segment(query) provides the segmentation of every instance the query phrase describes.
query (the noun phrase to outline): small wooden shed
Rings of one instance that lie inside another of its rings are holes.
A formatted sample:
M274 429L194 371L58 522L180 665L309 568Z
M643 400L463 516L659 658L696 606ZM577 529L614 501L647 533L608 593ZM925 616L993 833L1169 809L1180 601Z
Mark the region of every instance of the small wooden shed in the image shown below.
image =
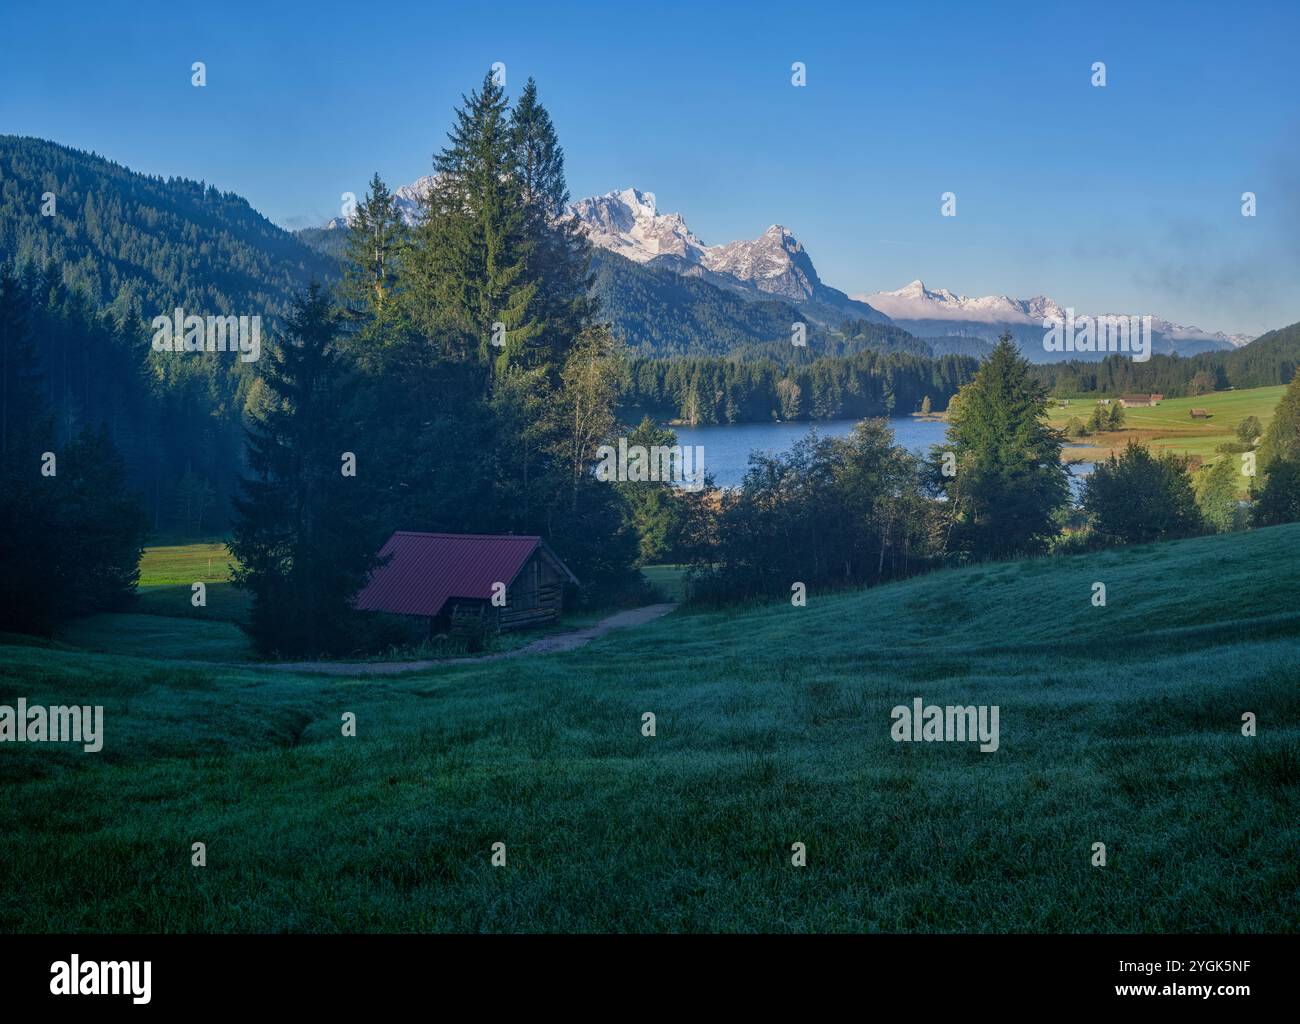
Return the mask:
M562 612L565 584L577 585L578 580L539 536L450 534L397 531L378 552L383 562L355 598L356 609L427 618L430 631L472 632L516 629L556 621Z
M1194 419L1205 419L1209 418L1210 414L1208 410L1203 408L1192 408L1190 411L1190 417Z

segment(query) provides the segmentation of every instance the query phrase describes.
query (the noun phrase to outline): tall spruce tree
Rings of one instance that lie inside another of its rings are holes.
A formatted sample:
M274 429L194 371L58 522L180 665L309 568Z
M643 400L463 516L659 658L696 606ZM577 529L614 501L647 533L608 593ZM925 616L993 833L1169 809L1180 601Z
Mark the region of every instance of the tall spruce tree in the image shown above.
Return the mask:
M337 325L327 297L315 283L297 303L280 344L272 352L264 372L265 398L252 427L247 431L248 463L254 475L241 481L243 494L234 500L237 516L230 548L238 563L233 582L252 593L251 620L246 627L260 653L286 655L347 652L353 646L357 620L349 602L371 570L383 534L367 483L364 435L350 415L351 375L337 347ZM357 456L356 476L344 475L344 453Z
M128 485L125 462L111 440L106 425L97 429L85 428L60 456L58 475L50 481L56 484L54 518L43 527L59 539L53 569L60 583L59 615L65 617L124 608L134 599L147 523L142 502Z
M407 230L394 196L376 172L372 178L367 194L357 207L349 224L344 261L344 273L339 292L345 323L354 337L354 348L363 360L372 355L371 349L385 344L398 310L396 291L399 279L399 259L407 239Z
M532 308L541 322L530 364L544 364L552 377L563 366L568 350L596 311L589 294L595 278L590 273L591 245L577 218L567 215L569 195L565 178L563 151L548 112L538 99L536 83L530 77L511 113L511 133L515 167L524 214L523 230L528 239L527 258L530 275L539 282Z
M525 215L515 165L507 101L503 90L489 72L478 91L472 91L457 111L447 146L434 159L436 180L423 205L421 221L413 233L409 258L412 320L446 356L495 364L498 373L520 359L541 330L530 309L539 286L527 271L531 242L525 229Z
M932 449L937 480L948 494L951 523L948 533L948 548L975 557L997 558L1041 550L1058 529L1056 518L1069 499L1068 472L1059 460L1064 436L1048 424L1046 391L1033 377L1030 364L1018 351L1006 333L971 382L963 387L951 406L947 442ZM941 473L947 452L955 456L955 477Z

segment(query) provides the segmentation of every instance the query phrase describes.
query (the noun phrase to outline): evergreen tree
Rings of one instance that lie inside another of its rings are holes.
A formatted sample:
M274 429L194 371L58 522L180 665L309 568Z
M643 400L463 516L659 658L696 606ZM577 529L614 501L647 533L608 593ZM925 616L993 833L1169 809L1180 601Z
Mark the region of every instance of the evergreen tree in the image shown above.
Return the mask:
M457 111L447 145L435 158L436 181L426 199L409 254L411 312L414 323L451 358L494 362L498 372L520 359L541 330L531 310L539 285L529 272L532 242L528 235L505 94L488 72L479 91L471 92Z
M1260 461L1266 473L1273 460L1300 461L1300 373L1297 373L1288 386L1276 408L1260 446Z
M596 312L588 296L595 278L590 274L591 246L577 218L566 216L569 199L564 170L564 155L548 113L538 100L535 81L530 78L511 112L511 134L515 173L523 208L523 232L527 239L527 276L539 282L530 314L540 322L530 365L545 365L553 375L563 365L567 350Z
M356 620L349 604L374 564L384 529L374 522L372 494L365 483L366 454L348 407L352 381L336 345L337 327L327 296L315 284L299 299L281 342L264 362L265 402L247 433L248 461L253 475L241 481L243 494L235 500L237 516L230 548L238 563L233 582L252 593L251 620L247 628L260 653L287 655L342 653L352 648ZM357 456L357 476L343 476L345 451Z
M1047 393L1032 377L1030 365L1019 353L1008 335L1004 335L972 381L962 388L950 409L947 443L932 450L936 482L947 491L951 521L948 544L954 550L978 557L1001 557L1040 550L1057 531L1056 516L1069 500L1068 472L1060 460L1063 436L1047 423ZM942 476L942 465L946 451L955 456L956 477Z
M48 634L59 621L81 614L122 607L133 597L144 530L144 513L137 497L130 493L125 464L104 427L83 430L71 442L59 448L43 381L39 377L29 318L32 304L25 288L6 266L0 266L0 453L0 617L0 629Z
M621 481L616 486L627 507L627 521L638 537L639 547L639 561L644 565L660 561L667 553L680 524L681 504L677 499L673 482L665 480ZM678 445L675 433L669 428L659 426L647 416L627 437L627 446L644 446L648 452L658 445L671 450Z
M1107 423L1107 429L1114 431L1119 431L1125 427L1126 417L1123 405L1119 400L1114 400L1111 405Z
M6 264L0 263L0 566L0 630L48 634L59 617L60 587L54 568L58 536L49 529L57 506L57 480L42 476L43 453L53 450L53 424L37 372L37 360L29 331L27 294Z
M1273 525L1300 520L1300 371L1287 387L1258 446L1257 470L1261 479L1256 481L1258 487L1253 519L1256 525Z
M56 485L54 519L41 527L58 539L51 569L60 582L60 618L124 608L134 599L147 524L142 503L129 488L124 460L111 441L106 426L95 430L86 427L60 456L58 475L49 481Z
M364 361L373 347L383 345L396 317L400 254L406 243L407 230L394 196L376 172L364 200L358 205L348 227L343 279L339 287L339 294L348 326L357 337L355 347Z

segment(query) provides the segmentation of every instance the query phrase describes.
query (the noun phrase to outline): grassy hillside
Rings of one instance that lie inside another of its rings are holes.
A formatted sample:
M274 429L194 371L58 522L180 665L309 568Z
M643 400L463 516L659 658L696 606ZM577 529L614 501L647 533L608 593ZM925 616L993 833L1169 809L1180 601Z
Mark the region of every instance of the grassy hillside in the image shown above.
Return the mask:
M0 701L104 703L107 739L100 754L18 743L0 752L7 824L0 836L2 930L254 930L1293 931L1300 916L1300 614L1295 603L1300 525L1061 559L972 567L860 592L716 613L676 614L563 655L445 668L406 677L357 680L169 661L169 648L138 659L20 645L0 646ZM933 703L998 704L1001 749L984 755L972 744L891 742L889 709L919 696ZM192 842L207 842L208 867L190 867ZM357 713L358 738L340 737L340 715ZM791 843L807 843L808 867L790 866ZM1090 867L1091 843L1106 843L1108 866ZM490 846L507 843L507 867L490 867ZM1108 606L1091 607L1093 581L1107 583ZM1258 715L1259 736L1240 735L1244 711ZM640 735L642 712L656 712L657 736Z

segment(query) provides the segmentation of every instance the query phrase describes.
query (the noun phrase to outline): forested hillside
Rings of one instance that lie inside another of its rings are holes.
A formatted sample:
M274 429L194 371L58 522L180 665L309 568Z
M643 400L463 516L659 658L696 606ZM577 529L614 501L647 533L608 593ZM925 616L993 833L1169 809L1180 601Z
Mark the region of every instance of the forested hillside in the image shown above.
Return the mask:
M1238 350L1205 353L1188 358L1155 354L1148 362L1136 362L1126 356L1113 355L1100 362L1069 362L1034 365L1034 375L1053 392L1064 395L1097 392L1106 394L1159 392L1175 398L1215 390L1251 388L1290 384L1300 363L1300 322L1266 333Z
M755 300L667 268L643 266L616 254L598 250L593 253L594 291L602 315L635 355L658 358L723 356L745 359L773 359L781 363L807 361L829 355L844 355L868 349L929 355L929 347L900 328L863 321L827 327L794 304L777 299ZM793 324L805 323L808 343L803 349L791 344Z
M121 317L133 315L149 320L179 304L200 315L259 315L280 319L288 309L292 294L314 278L328 282L336 277L338 264L267 220L239 196L200 182L139 174L99 156L38 139L0 135L0 261L58 265L62 284L83 290L94 305L113 309Z
M261 315L268 337L289 310L293 294L315 279L330 283L338 278L338 261L307 246L260 215L241 197L197 182L139 174L104 158L39 139L0 135L0 263L13 266L26 311L25 335L34 350L41 389L53 417L52 444L65 447L85 428L104 427L124 459L132 488L144 496L151 529L193 534L225 527L228 499L241 467L243 404L255 375L252 365L221 353L196 353L180 359L150 351L149 321L180 306L193 315Z

